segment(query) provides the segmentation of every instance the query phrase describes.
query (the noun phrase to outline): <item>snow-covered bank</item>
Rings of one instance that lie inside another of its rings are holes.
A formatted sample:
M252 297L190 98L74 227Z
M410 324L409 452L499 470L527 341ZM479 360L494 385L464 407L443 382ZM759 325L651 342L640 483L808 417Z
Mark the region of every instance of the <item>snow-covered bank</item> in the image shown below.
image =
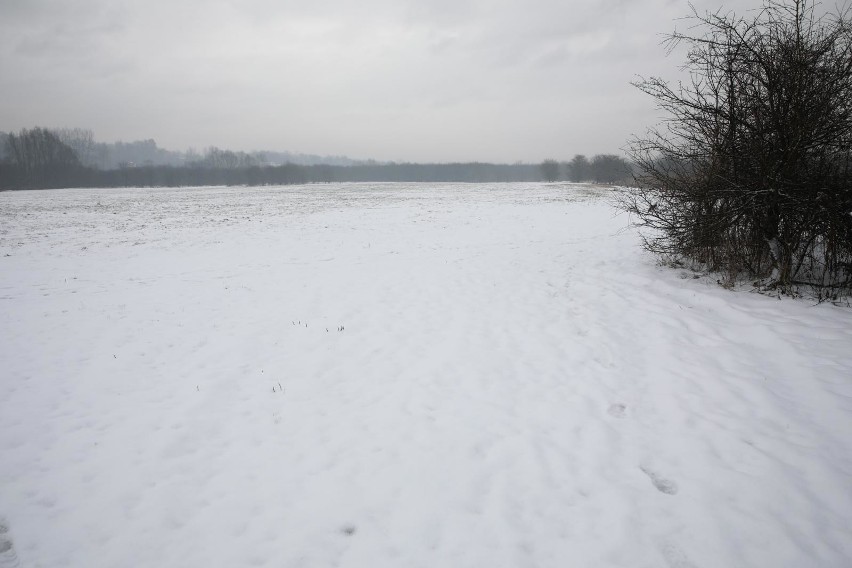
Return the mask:
M656 265L598 192L568 185L389 185L69 191L0 193L0 513L21 567L194 566L640 566L849 566L852 556L852 310L728 291Z

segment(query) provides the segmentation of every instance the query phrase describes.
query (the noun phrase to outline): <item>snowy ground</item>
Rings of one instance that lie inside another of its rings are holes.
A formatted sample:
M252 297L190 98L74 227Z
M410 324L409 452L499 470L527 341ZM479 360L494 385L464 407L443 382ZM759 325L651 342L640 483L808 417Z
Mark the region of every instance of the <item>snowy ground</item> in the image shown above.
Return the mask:
M725 291L707 279L656 266L606 200L606 191L567 185L373 185L303 187L45 191L0 194L0 567L467 567L781 567L852 566L852 310Z

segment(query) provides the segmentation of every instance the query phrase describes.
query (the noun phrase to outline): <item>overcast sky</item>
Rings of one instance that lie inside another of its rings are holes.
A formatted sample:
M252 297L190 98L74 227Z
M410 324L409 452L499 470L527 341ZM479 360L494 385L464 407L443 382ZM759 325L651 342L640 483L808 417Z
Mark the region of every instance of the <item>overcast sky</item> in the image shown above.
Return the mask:
M176 149L218 147L239 150L267 149L402 161L539 161L547 157L566 159L577 153L616 152L660 116L652 101L628 84L639 74L675 77L680 59L664 55L660 35L685 26L674 20L688 13L685 0L229 0L0 0L0 131L36 126L91 128L100 141L155 139L161 147ZM757 6L760 0L695 0L697 9L727 7L743 13Z

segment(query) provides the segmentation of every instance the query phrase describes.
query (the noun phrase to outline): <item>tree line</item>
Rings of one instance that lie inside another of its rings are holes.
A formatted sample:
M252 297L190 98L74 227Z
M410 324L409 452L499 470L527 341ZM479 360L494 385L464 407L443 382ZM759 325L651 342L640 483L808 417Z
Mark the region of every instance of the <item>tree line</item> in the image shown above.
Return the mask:
M542 176L545 181L552 181L592 182L606 184L619 184L626 185L632 182L634 173L632 164L620 156L611 154L603 154L595 155L590 161L585 155L577 154L572 160L565 162L549 159L542 162L541 167Z
M51 129L36 127L0 137L0 189L43 189L67 187L193 186L214 185L272 185L341 182L481 182L584 181L604 183L626 183L631 173L630 165L622 158L612 155L596 155L590 160L580 154L567 162L545 160L542 164L444 163L406 163L352 162L340 157L329 160L337 163L270 163L270 155L260 152L246 153L210 147L202 154L189 151L178 159L156 146L153 140L128 144L116 143L118 150L132 149L135 155L151 156L142 163L122 162L116 167L102 167L104 145L96 142L91 132L83 129ZM295 155L273 153L272 158L291 157ZM311 160L320 157L296 155L297 159Z

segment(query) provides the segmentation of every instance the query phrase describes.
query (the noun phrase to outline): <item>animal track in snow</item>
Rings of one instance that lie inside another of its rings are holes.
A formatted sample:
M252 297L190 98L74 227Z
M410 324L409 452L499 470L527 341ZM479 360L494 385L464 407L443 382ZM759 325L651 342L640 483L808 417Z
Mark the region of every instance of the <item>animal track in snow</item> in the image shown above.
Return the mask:
M640 468L651 480L656 489L661 492L670 495L674 495L678 493L678 486L676 482L663 477L656 472L644 466L640 466Z

